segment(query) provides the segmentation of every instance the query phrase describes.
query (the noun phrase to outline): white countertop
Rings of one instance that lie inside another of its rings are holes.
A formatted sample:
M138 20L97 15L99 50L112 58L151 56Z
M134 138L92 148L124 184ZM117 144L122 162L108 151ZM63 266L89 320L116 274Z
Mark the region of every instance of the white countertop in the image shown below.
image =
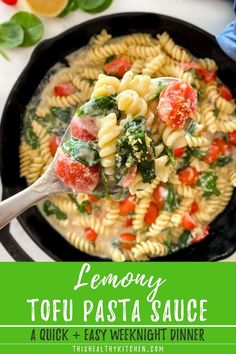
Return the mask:
M179 18L198 26L211 33L216 34L222 30L224 26L234 19L234 14L232 8L232 2L228 0L113 0L112 6L104 12L95 16L97 16L119 12L143 11L159 13ZM27 63L34 48L19 48L7 52L11 62L5 61L0 55L0 114L1 116L5 102L12 87L17 78ZM45 32L44 39L52 37L77 24L95 17L81 11L77 11L62 19L52 19L42 18L45 25ZM35 260L40 261L49 260L48 256L42 253L34 243L30 242L23 230L15 220L11 227L11 231L17 241L27 252ZM18 0L18 7L9 7L0 2L0 22L6 21L17 11L25 9L24 5L22 0ZM0 243L0 261L9 261L13 260ZM232 261L236 261L236 254L228 260Z

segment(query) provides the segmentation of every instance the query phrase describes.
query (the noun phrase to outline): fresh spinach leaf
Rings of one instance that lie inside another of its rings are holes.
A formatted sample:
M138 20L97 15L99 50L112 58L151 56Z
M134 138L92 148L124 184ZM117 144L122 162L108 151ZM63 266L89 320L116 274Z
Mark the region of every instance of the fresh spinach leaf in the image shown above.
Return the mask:
M77 108L76 114L79 116L87 116L85 115L91 116L95 116L104 115L104 116L112 112L116 113L118 117L119 116L119 112L117 106L115 98L111 96L99 96L93 98L78 109Z
M23 41L20 46L25 47L33 45L40 41L43 35L44 31L44 27L42 22L38 17L33 14L24 11L20 11L13 15L11 19L13 21L22 27L22 28L24 32L24 37Z
M220 111L219 110L216 106L213 111L213 114L217 117L218 116Z
M24 37L24 32L21 26L15 22L11 20L10 21L0 24L0 48L14 48L19 46L23 43Z
M69 13L74 11L78 9L79 7L79 0L69 0L67 5L63 11L57 16L63 18L64 17L69 14Z
M179 241L179 247L182 248L187 246L191 237L191 232L186 230L185 230L180 234Z
M213 168L218 167L222 167L226 165L231 162L232 162L232 157L230 156L224 155L226 156L221 156L216 160L218 161L216 161L210 165Z
M159 80L155 80L154 84L155 86L155 91L153 95L151 96L150 100L153 100L158 98L161 92L166 85L163 81Z
M124 128L126 132L133 133L143 132L144 130L145 122L146 120L143 116L139 116L132 120L131 120L124 125Z
M211 196L213 194L217 196L220 196L220 192L217 188L216 183L218 177L217 177L216 173L208 171L208 172L203 173L199 178L198 185L202 187L204 194L203 192L203 196L207 198Z
M71 112L70 108L65 108L63 109L59 107L52 107L51 110L52 115L62 121L64 123L68 124L70 122L71 118Z
M115 54L111 54L113 55L108 56L105 61L104 64L107 64L114 60L116 58Z
M176 161L174 157L173 150L168 148L166 145L164 148L164 150L169 159L170 163L174 166L176 166Z
M201 150L198 148L194 148L190 149L190 152L191 156L192 156L196 158L201 159L207 155L207 151L205 150Z
M100 157L98 152L93 146L92 142L85 142L79 139L71 138L71 139L67 141L62 144L62 149L76 160L85 165L90 167L98 164L100 160Z
M148 183L146 182L150 182L156 177L155 173L155 169L154 160L143 160L145 161L141 161L138 165L138 171L140 172L143 179L143 182Z
M179 204L176 192L173 185L169 183L166 184L167 188L167 197L165 201L165 210L171 212L175 210L176 210L179 205Z
M84 214L91 214L92 210L92 205L91 201L87 200L82 201L82 203L78 203L78 202L74 195L72 194L68 194L68 196L74 204L75 204L78 211ZM91 212L90 210L91 208Z
M55 215L58 220L63 220L67 219L67 215L63 212L52 202L48 200L44 202L43 206L43 210L47 216Z
M186 132L186 134L193 135L194 132L196 128L196 124L193 120L192 122L189 126Z

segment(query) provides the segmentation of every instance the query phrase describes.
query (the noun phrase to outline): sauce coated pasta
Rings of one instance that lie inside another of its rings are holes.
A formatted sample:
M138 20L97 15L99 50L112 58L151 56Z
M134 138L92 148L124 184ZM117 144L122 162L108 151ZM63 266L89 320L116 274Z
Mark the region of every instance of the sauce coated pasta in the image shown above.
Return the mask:
M71 121L71 139L63 144L58 153L55 166L58 176L78 193L55 196L38 204L40 210L50 223L75 247L87 253L109 258L115 261L145 261L153 257L164 256L204 239L209 234L209 225L226 206L231 197L236 178L235 160L236 130L235 102L230 90L217 76L217 64L211 58L197 58L180 46L165 32L153 37L145 32L114 38L104 30L92 39L88 45L67 57L69 67L58 64L52 68L27 107L24 117L24 126L20 148L20 173L30 185L43 173L55 155L63 134ZM166 85L159 78L172 75L180 80Z

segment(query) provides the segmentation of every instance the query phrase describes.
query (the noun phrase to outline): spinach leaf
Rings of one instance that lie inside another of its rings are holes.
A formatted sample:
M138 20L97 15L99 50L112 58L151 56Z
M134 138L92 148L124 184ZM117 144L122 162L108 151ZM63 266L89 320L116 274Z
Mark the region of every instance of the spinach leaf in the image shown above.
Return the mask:
M193 120L192 122L189 126L186 132L186 134L193 135L194 132L196 127L196 124Z
M24 137L25 141L34 149L38 148L40 144L38 136L37 136L33 130L31 123L28 125L25 130Z
M143 132L144 131L144 127L146 119L142 116L139 116L132 120L131 120L124 125L124 128L126 132L133 133Z
M52 107L51 110L51 114L52 112L53 116L57 118L64 123L68 124L70 122L71 118L71 112L70 108L64 108L64 109L57 107Z
M232 162L232 157L230 156L224 155L226 156L221 156L216 160L218 161L216 161L210 165L213 168L218 167L222 167L231 162Z
M67 219L67 215L58 208L55 204L48 200L44 202L43 206L43 210L47 216L55 215L58 220L63 220Z
M72 194L68 194L68 196L71 200L76 206L78 211L84 214L91 214L92 210L92 204L90 200L85 200L81 202L83 203L78 203L78 202L74 195ZM90 210L91 208L91 212Z
M154 84L155 86L155 91L153 95L151 96L150 100L153 100L158 98L161 92L166 85L163 81L159 80L155 80Z
M186 230L184 230L180 235L179 240L179 244L178 244L180 248L186 247L188 244L191 237L191 232Z
M19 11L21 12L18 12L12 16L11 20L21 26L24 32L24 37L23 41L20 46L24 47L33 45L40 41L43 35L44 31L44 27L42 21L36 16L30 13L23 11Z
M119 113L116 102L114 97L110 96L99 96L93 98L78 109L77 108L76 114L79 116L84 116L88 115L89 116L93 116L106 115L112 112L116 113L119 117Z
M190 149L190 151L191 156L192 156L196 158L201 159L207 155L207 151L203 150L201 150L198 148L194 148Z
M169 183L166 184L166 185L168 189L167 197L165 203L165 210L171 212L175 210L176 210L179 205L179 204L176 192L173 185Z
M143 183L144 181L145 183L150 182L156 177L155 173L155 169L154 160L143 160L145 161L141 161L138 165L138 170L141 174L143 179Z
M209 172L211 171L207 172L206 172L201 175L198 182L198 185L202 187L203 191L204 191L203 196L207 198L211 196L213 194L217 196L220 196L220 192L217 188L216 183L218 177L217 176L214 172Z
M98 164L100 160L100 157L98 151L93 147L93 143L91 142L85 142L79 139L71 138L71 139L67 141L62 144L62 149L76 160L85 165L90 167Z
M171 164L174 166L176 166L176 161L174 157L173 150L168 148L167 146L164 146L164 150L169 159Z
M107 64L114 60L116 58L115 54L111 54L113 55L108 56L105 61L104 64Z
M3 48L14 48L20 46L23 42L24 36L24 32L21 26L15 22L10 20L10 21L0 24L0 47Z
M69 13L74 11L78 9L79 7L79 0L69 0L67 5L63 11L57 16L63 18L64 17L69 14Z
M215 106L213 113L216 117L219 115L219 109L216 107Z

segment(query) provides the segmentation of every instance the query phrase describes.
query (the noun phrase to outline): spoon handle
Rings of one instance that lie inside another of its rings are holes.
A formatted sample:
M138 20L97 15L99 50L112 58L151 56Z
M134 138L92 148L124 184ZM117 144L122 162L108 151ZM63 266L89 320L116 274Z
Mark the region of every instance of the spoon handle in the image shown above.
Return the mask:
M42 180L40 179L29 187L20 192L13 196L1 202L0 203L0 229L6 225L14 218L18 216L26 210L47 196L48 192L42 188Z

